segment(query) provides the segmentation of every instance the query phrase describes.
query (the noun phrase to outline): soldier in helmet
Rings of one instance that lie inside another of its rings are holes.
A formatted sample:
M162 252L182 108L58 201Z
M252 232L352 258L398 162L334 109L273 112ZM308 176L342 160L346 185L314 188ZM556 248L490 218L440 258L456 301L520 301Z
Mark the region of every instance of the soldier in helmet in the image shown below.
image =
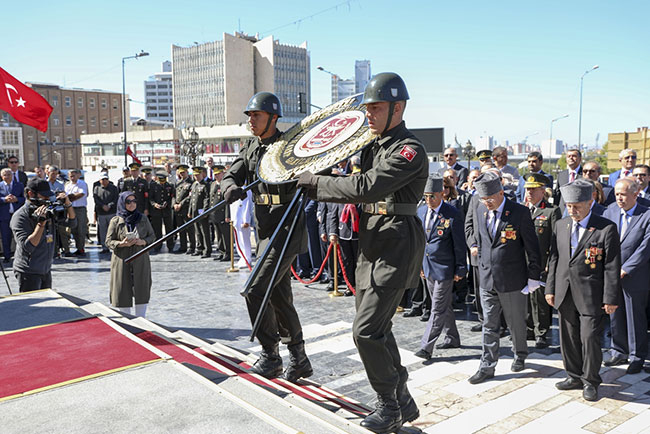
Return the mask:
M252 284L246 300L251 322L255 321L267 288L270 283L275 265L280 260L279 273L272 290L269 308L265 310L256 336L263 348L260 357L250 370L268 378L282 375L282 359L279 353L279 340L287 344L290 355L290 363L283 375L285 379L292 381L311 376L313 371L305 352L302 327L294 305L289 274L290 267L297 255L307 251L307 236L302 212L284 257L280 257L281 243L273 245L267 260L263 263L256 279ZM248 124L254 137L246 143L224 176L221 185L225 200L231 203L246 196L240 186L252 183L257 179L256 171L258 163L269 145L280 139L282 134L275 125L282 114L281 104L276 95L268 92L259 92L252 97L244 112L248 117ZM297 190L294 183L275 185L258 183L252 191L255 204L254 214L259 241L257 246L258 252L263 252ZM285 240L288 234L290 223L286 223L279 233L279 240Z
M188 215L191 189L193 181L188 172L189 166L183 164L177 165L176 173L179 179L176 185L174 203L173 207L177 226L181 226L189 220ZM194 254L196 244L194 227L193 223L179 233L180 246L176 253L185 253L189 255ZM188 246L189 239L189 248Z
M167 182L167 172L161 171L156 174L157 180L150 184L149 198L150 210L150 218L155 235L157 239L162 238L162 228L164 224L166 234L173 230L172 202L175 192L174 186ZM171 253L174 245L174 237L167 238L167 249ZM155 251L160 251L162 247L161 244Z
M191 187L190 200L188 212L188 218L194 218L200 215L209 208L209 192L210 186L207 177L207 172L205 167L197 166L193 168L194 182ZM207 218L203 218L194 223L196 239L196 249L192 256L201 256L201 258L208 258L211 256L212 248L209 226L209 222Z
M122 188L121 192L128 191L132 191L136 197L137 205L137 210L142 213L148 216L148 205L147 201L148 195L148 185L145 179L140 176L140 172L141 164L133 162L129 166L131 172L130 177L125 179Z
M408 376L406 368L402 365L396 342L391 330L391 320L406 288L417 287L425 243L424 229L417 215L417 203L422 197L428 174L428 161L425 150L419 141L406 127L402 119L408 97L406 86L400 76L394 73L380 73L369 82L365 90L362 104L366 105L368 125L377 138L361 152L361 174L353 177L339 177L317 176L307 172L300 175L298 185L313 190L309 193L319 201L346 203L364 203L359 226L359 252L356 274L356 315L353 326L353 336L371 385L378 396L377 409L361 422L361 426L378 433L396 432L404 422L415 420L419 415L419 411L406 386Z

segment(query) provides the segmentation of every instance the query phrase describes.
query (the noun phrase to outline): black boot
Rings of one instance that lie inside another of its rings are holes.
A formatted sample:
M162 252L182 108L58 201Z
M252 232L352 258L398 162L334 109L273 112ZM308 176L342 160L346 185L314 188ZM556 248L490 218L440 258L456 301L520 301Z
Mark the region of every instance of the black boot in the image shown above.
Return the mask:
M290 354L290 364L284 372L283 377L286 381L295 382L300 378L305 378L310 377L313 373L312 367L304 349L304 343L299 343L301 344L292 345L288 347Z
M282 359L279 354L279 346L277 343L272 347L264 347L260 357L250 369L250 372L260 375L266 378L274 378L280 376L282 373Z
M403 423L415 421L419 417L420 413L415 401L409 392L406 383L406 378L404 381L399 383L397 389L397 396L398 402L402 416L402 421Z
M386 394L377 394L378 399L375 410L361 422L361 426L369 430L379 434L397 432L402 425L402 418L399 405L396 396L396 392Z

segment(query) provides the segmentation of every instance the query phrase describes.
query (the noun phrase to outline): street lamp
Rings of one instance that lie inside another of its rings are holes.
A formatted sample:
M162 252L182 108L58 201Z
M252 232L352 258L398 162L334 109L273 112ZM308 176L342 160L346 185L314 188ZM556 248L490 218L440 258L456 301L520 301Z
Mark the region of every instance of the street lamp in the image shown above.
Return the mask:
M551 120L550 127L550 131L549 146L552 146L552 140L553 136L552 131L553 127L553 123L561 119L563 119L569 117L569 114L566 114L562 116Z
M196 166L196 158L204 154L205 150L205 144L201 141L199 141L199 136L196 132L193 126L192 129L189 133L189 137L183 140L183 144L181 146L181 150L182 154L188 158L191 166L193 167Z
M581 152L582 150L581 137L581 128L582 110L583 88L583 82L584 76L588 74L590 72L599 68L599 66L598 65L594 65L590 70L585 71L582 75L580 79L580 93L579 116L579 129L578 144L578 148Z
M338 101L338 86L339 76L325 69L321 66L318 66L317 69L330 75L332 84L331 83L332 89L332 103Z
M127 155L127 132L126 109L125 86L125 60L130 59L137 59L141 57L149 56L149 53L142 50L133 56L122 57L122 72L123 90L122 94L123 100L123 138L124 152L125 166L129 165L128 164Z

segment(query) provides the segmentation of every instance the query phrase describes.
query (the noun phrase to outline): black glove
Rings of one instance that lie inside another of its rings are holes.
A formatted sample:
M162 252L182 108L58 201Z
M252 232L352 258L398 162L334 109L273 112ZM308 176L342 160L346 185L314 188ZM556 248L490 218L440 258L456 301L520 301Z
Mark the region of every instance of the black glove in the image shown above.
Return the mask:
M318 183L318 178L319 177L308 171L307 171L298 176L297 187L303 187L309 190L316 190Z
M224 193L224 199L228 202L226 203L231 204L236 201L240 199L244 199L246 197L246 193L244 192L243 191L241 187L239 187L233 185L233 186L229 187Z

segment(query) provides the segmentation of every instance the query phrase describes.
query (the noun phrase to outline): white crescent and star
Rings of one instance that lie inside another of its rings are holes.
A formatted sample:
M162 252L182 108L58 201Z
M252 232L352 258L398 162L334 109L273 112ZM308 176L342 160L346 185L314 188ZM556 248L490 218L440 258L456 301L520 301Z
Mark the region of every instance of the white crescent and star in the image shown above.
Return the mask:
M26 101L21 98L23 97L19 97L19 98L17 101L16 99L17 107L25 107L25 103Z
M15 100L17 104L17 107L21 107L25 108L25 105L26 101L22 99L15 87L10 84L6 83L5 84L8 100L12 107L15 105L12 102L12 100L11 95L9 91L12 90L19 96L19 98Z

